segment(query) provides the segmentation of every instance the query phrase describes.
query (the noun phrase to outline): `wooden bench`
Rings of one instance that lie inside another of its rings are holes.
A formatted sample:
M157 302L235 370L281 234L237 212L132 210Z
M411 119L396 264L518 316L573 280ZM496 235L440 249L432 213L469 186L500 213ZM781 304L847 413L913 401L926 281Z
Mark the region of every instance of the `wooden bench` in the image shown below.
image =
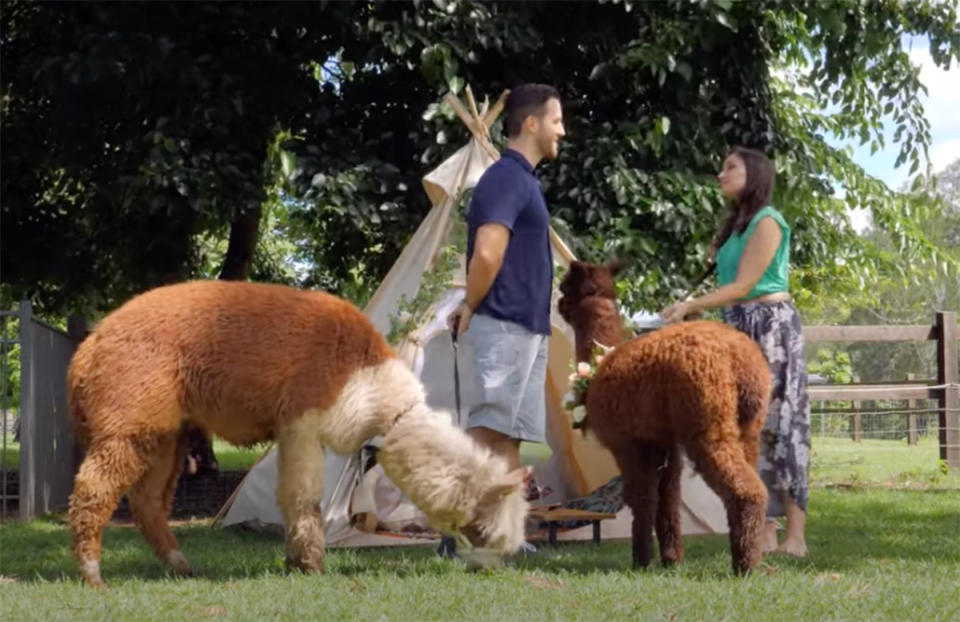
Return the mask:
M616 514L589 511L574 509L548 507L530 508L528 515L548 523L548 541L550 545L557 545L557 524L564 521L577 520L586 520L592 522L593 530L593 542L599 544L601 540L600 533L600 521L616 518Z

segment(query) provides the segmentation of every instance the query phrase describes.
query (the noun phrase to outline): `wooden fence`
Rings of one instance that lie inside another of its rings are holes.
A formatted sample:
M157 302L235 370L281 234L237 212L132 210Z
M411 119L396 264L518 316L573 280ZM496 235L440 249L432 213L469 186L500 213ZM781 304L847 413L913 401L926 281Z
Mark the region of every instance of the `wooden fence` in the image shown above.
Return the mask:
M903 341L935 341L937 356L937 378L930 382L911 382L859 383L840 385L810 385L809 398L811 402L883 400L936 400L938 404L940 458L952 469L960 469L960 378L958 344L957 312L937 312L935 325L855 326L810 326L804 328L805 341L809 343L820 342L880 342Z

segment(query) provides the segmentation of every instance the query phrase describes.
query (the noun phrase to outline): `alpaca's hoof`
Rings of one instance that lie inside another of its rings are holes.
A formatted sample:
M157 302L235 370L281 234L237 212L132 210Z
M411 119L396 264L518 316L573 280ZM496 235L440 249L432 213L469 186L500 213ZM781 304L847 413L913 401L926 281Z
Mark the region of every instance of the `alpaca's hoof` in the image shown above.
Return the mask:
M185 577L188 577L193 575L192 569L182 553L178 550L172 550L167 556L167 561L177 575Z
M683 548L678 549L677 547L670 546L663 549L661 553L661 562L664 567L671 567L681 562L683 558Z
M101 577L99 569L99 561L87 560L81 563L81 573L86 584L94 588L101 589L106 589L107 586Z
M292 557L288 556L286 559L286 565L288 569L297 570L308 574L317 573L321 574L325 573L325 568L323 559L312 559L308 557L299 557L301 556Z

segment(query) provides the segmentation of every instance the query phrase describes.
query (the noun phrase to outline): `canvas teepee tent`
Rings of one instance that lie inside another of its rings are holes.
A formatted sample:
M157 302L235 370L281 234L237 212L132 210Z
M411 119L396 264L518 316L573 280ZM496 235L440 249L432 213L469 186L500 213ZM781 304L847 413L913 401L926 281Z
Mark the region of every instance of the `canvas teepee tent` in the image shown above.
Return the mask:
M486 132L501 112L506 93L490 108L486 101L479 111L468 86L466 93L469 110L451 93L445 98L472 133L468 143L422 179L432 207L364 310L379 331L390 338L399 357L409 364L424 384L431 407L448 410L463 428L473 397L471 354L465 342L455 348L445 322L465 294L465 259L462 246L462 214L456 213L464 193L475 185L484 171L499 157ZM385 536L383 530L413 533L426 526L419 511L408 502L378 467L363 469L367 461L360 456L341 456L328 450L325 463L325 492L323 502L328 546L370 546L425 542L422 538ZM534 468L537 480L554 490L542 503L557 503L589 493L619 474L612 457L597 441L572 429L570 415L561 408L574 353L572 331L556 310L556 291L551 313L552 332L546 381L547 437L551 457ZM224 525L242 524L282 530L283 520L275 498L276 476L275 450L271 449L252 469L219 514ZM720 533L728 530L723 505L713 492L687 467L683 483L682 529L684 533ZM603 537L629 537L631 516L626 507L615 520L603 523ZM552 251L558 272L567 268L575 256L551 229ZM590 527L561 534L560 539L586 539L591 536ZM457 411L454 370L458 370L461 408Z

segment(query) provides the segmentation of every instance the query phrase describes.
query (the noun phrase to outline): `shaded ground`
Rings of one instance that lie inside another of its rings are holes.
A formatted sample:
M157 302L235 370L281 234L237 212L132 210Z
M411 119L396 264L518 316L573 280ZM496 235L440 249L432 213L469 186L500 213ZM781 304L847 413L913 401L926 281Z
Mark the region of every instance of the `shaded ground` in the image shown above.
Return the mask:
M171 519L185 519L214 516L233 492L245 475L247 471L223 471L216 475L206 474L194 477L182 477L178 483L173 509L171 513ZM9 497L6 506L6 517L11 518L18 518L19 505L17 497L19 486L18 473L14 471L7 471L7 488ZM126 496L112 517L112 522L128 522L132 520Z

